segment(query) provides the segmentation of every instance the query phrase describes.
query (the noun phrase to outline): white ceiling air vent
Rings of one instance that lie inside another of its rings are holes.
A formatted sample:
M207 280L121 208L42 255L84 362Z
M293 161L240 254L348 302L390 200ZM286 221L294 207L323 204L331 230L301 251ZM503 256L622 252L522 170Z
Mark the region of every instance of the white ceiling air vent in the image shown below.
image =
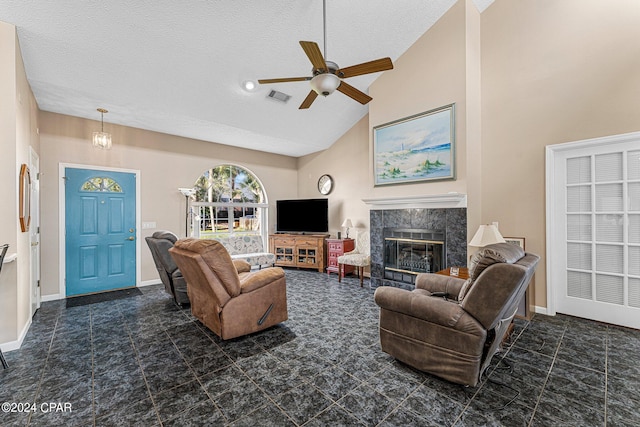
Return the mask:
M291 98L291 96L281 92L275 90L271 90L267 96L267 98L269 98L285 103Z

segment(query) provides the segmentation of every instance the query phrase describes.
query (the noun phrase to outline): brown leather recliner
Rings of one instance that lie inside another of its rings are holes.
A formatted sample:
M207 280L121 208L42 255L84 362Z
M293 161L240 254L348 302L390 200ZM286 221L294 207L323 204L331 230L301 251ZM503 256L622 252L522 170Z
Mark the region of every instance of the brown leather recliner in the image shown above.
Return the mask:
M177 236L173 232L161 230L154 232L152 236L144 237L150 250L160 278L165 287L166 292L172 295L175 303L179 306L188 305L189 301L187 293L187 286L181 272L168 251L174 245L177 240Z
M193 315L217 335L226 340L265 329L288 319L285 276L282 268L273 267L251 272L250 264L241 260L232 260L224 246L219 241L188 238L178 240L169 252L176 262L187 282L187 289Z
M524 252L520 247L506 242L483 247L473 258L469 270L469 280L435 274L419 274L416 279L416 288L412 291L385 286L377 289L373 298L380 308L380 338L382 350L399 360L420 370L459 384L476 386L494 354L501 350L500 346L539 261L539 256Z

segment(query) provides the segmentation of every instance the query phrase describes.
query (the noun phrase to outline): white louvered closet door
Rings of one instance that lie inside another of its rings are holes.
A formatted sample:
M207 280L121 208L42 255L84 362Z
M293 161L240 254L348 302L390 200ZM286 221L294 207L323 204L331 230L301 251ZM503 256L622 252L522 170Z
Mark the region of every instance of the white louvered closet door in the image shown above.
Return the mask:
M556 235L547 237L558 241L549 245L554 261L550 263L552 283L547 284L556 291L556 312L632 327L640 329L640 139L618 144L604 143L564 151L555 162L555 208L551 220L556 222L554 229Z

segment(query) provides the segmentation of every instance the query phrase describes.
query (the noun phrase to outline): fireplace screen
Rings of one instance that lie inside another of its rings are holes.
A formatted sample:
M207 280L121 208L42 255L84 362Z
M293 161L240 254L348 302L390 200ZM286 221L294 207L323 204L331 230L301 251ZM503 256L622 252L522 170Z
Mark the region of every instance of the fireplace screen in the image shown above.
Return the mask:
M392 237L387 237L385 240L385 270L386 276L395 276L392 272L403 273L407 273L415 275L421 273L429 273L436 272L443 269L444 241L438 241L418 240Z

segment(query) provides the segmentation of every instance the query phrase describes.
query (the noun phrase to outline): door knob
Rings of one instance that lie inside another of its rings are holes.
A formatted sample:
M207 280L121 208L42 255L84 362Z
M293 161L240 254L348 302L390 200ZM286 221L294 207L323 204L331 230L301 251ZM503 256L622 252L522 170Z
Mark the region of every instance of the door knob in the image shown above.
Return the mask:
M132 236L129 236L127 240L128 240L132 241L136 239Z

